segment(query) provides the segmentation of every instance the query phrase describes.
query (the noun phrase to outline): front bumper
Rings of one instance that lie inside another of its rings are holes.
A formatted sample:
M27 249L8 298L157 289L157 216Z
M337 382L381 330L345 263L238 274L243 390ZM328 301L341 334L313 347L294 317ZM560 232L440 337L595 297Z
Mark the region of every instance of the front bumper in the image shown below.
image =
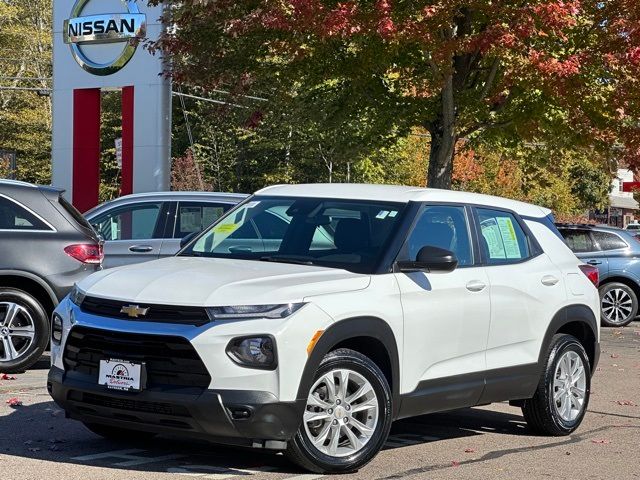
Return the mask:
M48 374L48 390L57 404L64 409L68 417L88 423L94 423L129 429L206 439L218 443L276 449L286 448L286 441L292 438L301 423L305 400L294 402L281 402L270 392L235 390L215 390L195 388L155 388L136 393L113 391L74 375L68 375L62 370L54 366Z

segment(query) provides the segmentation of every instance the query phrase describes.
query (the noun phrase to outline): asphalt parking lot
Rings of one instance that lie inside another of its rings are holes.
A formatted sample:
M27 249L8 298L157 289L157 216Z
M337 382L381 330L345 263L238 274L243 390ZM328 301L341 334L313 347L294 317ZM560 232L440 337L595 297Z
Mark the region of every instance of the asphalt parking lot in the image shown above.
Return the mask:
M640 479L640 462L637 455L640 440L640 322L635 322L628 327L620 329L602 329L602 359L593 381L589 412L581 427L572 436L560 438L535 437L530 434L518 408L499 404L404 420L394 425L387 447L373 462L357 473L340 477L344 479L390 479L410 477L436 479L520 478L537 479ZM0 477L4 480L49 479L169 479L178 480L192 478L215 480L229 479L310 480L323 477L302 472L279 455L247 450L236 450L200 442L189 442L173 438L158 438L152 443L114 443L95 436L78 423L64 418L64 413L50 400L45 387L47 363L46 357L36 368L13 379L0 379ZM10 406L17 401L22 405Z

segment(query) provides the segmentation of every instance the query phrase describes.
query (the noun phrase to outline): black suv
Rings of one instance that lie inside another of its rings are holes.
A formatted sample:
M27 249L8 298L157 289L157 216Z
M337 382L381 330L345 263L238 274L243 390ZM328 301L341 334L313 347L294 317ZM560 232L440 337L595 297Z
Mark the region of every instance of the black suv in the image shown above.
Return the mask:
M558 229L565 239L566 243L578 257L586 263L597 267L599 271L599 288L601 307L601 321L604 326L620 327L629 324L637 316L640 294L640 239L637 231L627 230L606 226L597 226L574 224L557 224Z
M0 372L16 372L25 370L37 361L48 344L51 312L77 281L101 268L103 255L100 240L90 225L75 208L62 197L62 190L9 180L0 180Z

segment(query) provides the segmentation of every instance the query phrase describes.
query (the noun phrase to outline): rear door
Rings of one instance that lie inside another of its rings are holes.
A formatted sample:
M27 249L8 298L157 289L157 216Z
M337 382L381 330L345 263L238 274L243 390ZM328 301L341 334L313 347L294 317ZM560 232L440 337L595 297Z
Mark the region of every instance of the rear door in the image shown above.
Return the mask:
M487 374L482 403L519 397L532 391L539 380L538 358L544 334L554 315L566 303L566 292L562 280L562 273L542 250L522 219L512 211L489 207L475 207L475 218L481 245L481 251L491 290L491 321L486 354Z
M577 257L585 263L598 267L600 279L605 278L609 273L609 261L606 252L602 250L594 237L595 231L590 228L559 228L560 231L570 249L575 253Z
M180 243L183 238L193 233L199 233L208 227L216 221L226 212L235 205L231 203L219 202L191 201L181 201L176 204L174 203L168 216L165 238L160 251L160 258L174 255L180 250Z
M91 219L91 223L105 241L104 246L105 256L103 266L107 268L153 260L159 258L163 240L163 234L167 217L164 213L166 208L165 202L157 201L153 202L139 202L115 207Z

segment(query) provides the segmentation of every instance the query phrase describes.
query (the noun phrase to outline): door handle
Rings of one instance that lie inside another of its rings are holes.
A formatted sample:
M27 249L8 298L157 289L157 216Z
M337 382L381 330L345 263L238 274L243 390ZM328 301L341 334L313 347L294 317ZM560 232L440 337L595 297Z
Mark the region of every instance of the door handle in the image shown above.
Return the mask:
M590 260L586 262L586 263L590 265L598 265L602 264L602 262L598 260Z
M479 292L485 289L486 285L486 284L478 280L473 280L469 282L468 282L466 286L467 290L468 290L472 292Z
M153 251L153 247L149 245L134 245L130 247L129 246L129 251L137 253L145 253Z
M552 286L557 284L559 280L559 279L552 275L546 275L542 277L541 282L543 285L548 286Z

